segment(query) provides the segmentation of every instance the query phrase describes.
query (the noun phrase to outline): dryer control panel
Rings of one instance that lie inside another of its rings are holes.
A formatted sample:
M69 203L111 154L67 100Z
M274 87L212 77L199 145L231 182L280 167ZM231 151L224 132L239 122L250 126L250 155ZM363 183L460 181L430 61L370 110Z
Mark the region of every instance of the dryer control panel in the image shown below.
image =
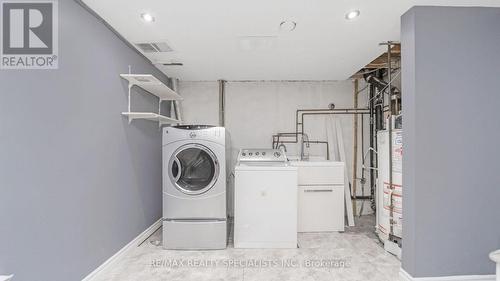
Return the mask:
M163 145L173 143L179 141L191 141L194 143L200 141L210 141L224 145L226 141L226 133L225 128L221 127L208 126L200 125L184 125L180 126L164 127L163 130Z

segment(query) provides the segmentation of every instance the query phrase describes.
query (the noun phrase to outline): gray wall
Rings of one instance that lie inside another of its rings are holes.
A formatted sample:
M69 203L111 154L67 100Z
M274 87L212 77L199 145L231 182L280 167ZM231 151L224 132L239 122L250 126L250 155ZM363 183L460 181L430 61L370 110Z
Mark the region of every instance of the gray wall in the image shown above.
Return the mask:
M403 248L403 268L414 277L487 274L494 274L494 265L488 258L488 253L500 247L500 174L498 170L500 127L498 111L500 104L499 80L500 76L500 8L488 8L414 7L402 17L402 74L405 153L403 168L405 189Z
M68 281L81 279L161 217L161 136L157 123L146 121L135 121L130 125L120 113L127 110L127 83L118 76L127 72L130 64L134 73L151 73L162 79L166 79L145 60L122 42L97 19L72 0L59 1L59 39L60 61L58 70L0 70L0 274L15 273L15 281L32 280ZM156 99L145 94L136 94L138 109L156 110Z

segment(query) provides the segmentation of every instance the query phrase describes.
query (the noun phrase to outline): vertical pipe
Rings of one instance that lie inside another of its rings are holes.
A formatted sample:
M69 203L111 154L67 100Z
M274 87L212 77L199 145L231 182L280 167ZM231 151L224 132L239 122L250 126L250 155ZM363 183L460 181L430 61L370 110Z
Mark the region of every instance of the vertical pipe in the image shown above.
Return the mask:
M375 116L374 103L375 85L370 84L369 93L369 97L370 101L369 106L370 115L369 116L369 145L371 149L369 153L370 159L370 167L372 167L370 170L370 195L372 199L371 207L375 212L375 200L374 202L375 194L375 171L373 168L376 165L374 155L373 149L378 149L374 147L375 143L374 138L375 133L374 131L375 125L374 127L375 119L374 121Z
M353 202L353 215L356 216L357 208L356 195L357 197L357 159L358 153L357 155L358 149L358 115L354 113L353 120L353 159L352 182L352 191L354 199ZM354 82L354 102L353 100L354 109L357 109L358 105L358 90L359 86L358 79L355 79Z
M219 125L222 127L226 126L225 125L225 80L218 80L219 90Z
M378 132L379 130L383 130L383 126L382 121L379 121L382 119L383 111L379 114L377 110L379 107L375 101L374 102L375 126L374 131L374 145L376 150L378 151ZM379 168L379 161L378 154L374 152L374 159L375 167L377 168L374 172L374 178L375 182L380 176L378 168ZM377 188L381 188L379 189L382 193L383 191L383 185L379 187L377 182L373 185ZM376 73L377 77L383 77L383 72L379 70ZM373 203L376 209L376 207L377 194L375 191L374 203ZM378 94L376 90L376 88L374 88L374 95ZM383 212L383 209L379 210Z
M360 184L361 188L361 197L365 199L365 184L366 182L365 177L364 160L365 160L363 155L364 151L364 115L361 115L361 120L360 135L361 143L361 154L363 166L361 170ZM365 201L362 201L361 204L359 212L359 216L361 217L363 212Z
M389 41L387 44L388 52L387 50L388 76L388 84L387 88L389 92L389 114L388 118L389 118L388 122L389 158L389 187L391 191L390 198L390 234L394 234L394 229L393 222L394 224L393 197L392 195L394 190L393 183L393 173L392 168L393 170L392 155L393 154L392 147L392 129L393 125L392 118L393 111L392 94L392 65L391 50L393 43Z

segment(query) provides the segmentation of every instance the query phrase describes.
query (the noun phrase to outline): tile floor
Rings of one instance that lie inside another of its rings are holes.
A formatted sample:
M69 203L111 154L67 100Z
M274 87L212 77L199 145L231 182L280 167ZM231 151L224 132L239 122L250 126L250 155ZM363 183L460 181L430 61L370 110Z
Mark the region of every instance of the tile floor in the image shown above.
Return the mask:
M161 249L161 229L156 232L140 246L132 250L123 258L101 273L96 280L135 280L184 280L232 280L239 281L260 280L305 280L318 281L323 280L346 281L393 281L400 280L398 276L400 265L399 259L384 251L373 232L374 216L364 216L357 220L357 227L346 229L345 233L309 233L299 234L299 249L235 249L231 246L224 250L212 251L174 251Z

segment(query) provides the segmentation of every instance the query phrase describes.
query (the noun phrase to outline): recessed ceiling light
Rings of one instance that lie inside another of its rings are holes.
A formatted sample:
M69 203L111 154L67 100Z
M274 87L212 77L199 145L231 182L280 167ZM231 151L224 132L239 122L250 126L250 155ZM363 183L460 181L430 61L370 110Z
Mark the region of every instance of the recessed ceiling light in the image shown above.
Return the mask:
M285 20L286 21L282 21L279 26L280 30L281 31L285 31L290 32L296 29L297 23L295 21L291 21Z
M359 17L360 13L360 11L358 10L353 10L346 13L345 18L348 20L352 20L358 17Z
M154 22L155 19L151 14L147 13L143 13L142 12L141 17L145 22Z

